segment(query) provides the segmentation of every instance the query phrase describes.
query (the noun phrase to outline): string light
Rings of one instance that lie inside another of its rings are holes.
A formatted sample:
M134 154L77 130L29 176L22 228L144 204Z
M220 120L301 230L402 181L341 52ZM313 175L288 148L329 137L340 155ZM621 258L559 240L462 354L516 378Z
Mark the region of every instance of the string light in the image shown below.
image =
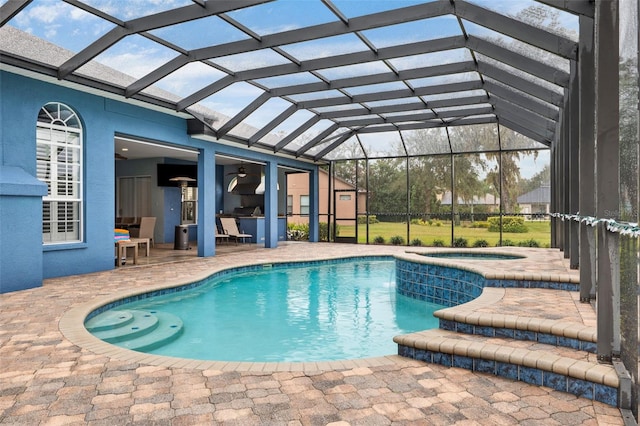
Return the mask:
M605 225L608 231L636 238L640 238L640 227L638 223L624 222L618 222L613 219L598 218L591 216L583 216L578 213L574 214L556 213L550 213L551 217L559 218L561 221L570 220L576 221L594 227L601 223Z

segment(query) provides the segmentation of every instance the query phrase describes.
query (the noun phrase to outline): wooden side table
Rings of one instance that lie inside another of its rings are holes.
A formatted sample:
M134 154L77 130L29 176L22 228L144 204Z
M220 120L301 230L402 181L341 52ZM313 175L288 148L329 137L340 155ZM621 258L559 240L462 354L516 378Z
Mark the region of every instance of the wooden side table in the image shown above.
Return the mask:
M127 252L127 248L131 247L134 248L134 252L133 263L137 265L138 255L138 243L133 241L129 241L123 240L125 241L120 241L116 242L117 252L118 256L117 258L116 267L120 267L123 257L126 263Z
M150 238L130 238L130 242L135 242L138 246L141 244L145 244L146 250L146 257L149 257L150 253Z

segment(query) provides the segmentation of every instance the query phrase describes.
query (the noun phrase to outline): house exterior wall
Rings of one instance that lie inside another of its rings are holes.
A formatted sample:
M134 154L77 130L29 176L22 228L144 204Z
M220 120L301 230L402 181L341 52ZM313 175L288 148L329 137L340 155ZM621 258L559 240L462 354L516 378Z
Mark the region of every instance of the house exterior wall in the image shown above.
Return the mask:
M300 211L301 205L300 200L302 195L309 195L309 173L291 173L287 175L287 196L293 196L293 204L292 215L288 215L288 222L297 224L308 223L308 216L301 216ZM320 168L319 175L319 213L322 221L326 221L327 215L332 212L329 211L329 174ZM336 200L336 215L339 217L353 217L356 207L356 197L352 196L350 200ZM339 179L334 179L333 190L355 190L352 185ZM366 210L366 194L358 193L358 206L359 214L365 214ZM331 198L333 203L333 194Z
M214 156L217 152L268 161L275 161L291 167L313 169L314 165L290 159L282 159L233 147L192 138L187 133L187 126L184 118L56 84L2 70L0 74L0 109L2 120L0 131L0 260L0 292L12 291L40 286L43 278L89 273L114 268L115 179L114 138L116 133L198 149L205 155ZM83 130L83 202L84 210L83 223L84 237L82 242L73 244L42 245L42 196L46 195L46 186L36 178L36 128L38 113L42 106L50 102L60 102L72 108L81 119ZM179 190L175 197L156 198L158 212L166 211L169 203L176 197L179 202ZM215 205L208 205L207 217L215 218ZM213 173L207 180L213 192L215 179ZM164 223L164 234L169 225Z
M549 203L525 203L523 204L519 204L521 214L550 213Z

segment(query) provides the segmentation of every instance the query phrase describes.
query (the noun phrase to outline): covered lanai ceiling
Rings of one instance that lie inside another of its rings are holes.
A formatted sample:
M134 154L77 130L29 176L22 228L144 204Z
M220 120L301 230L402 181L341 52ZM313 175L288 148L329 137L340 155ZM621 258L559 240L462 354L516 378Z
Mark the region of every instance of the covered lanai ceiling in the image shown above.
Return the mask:
M422 132L424 149L414 148L415 154L431 154L452 151L451 140L441 150L429 145L439 132L446 136L457 126L501 125L530 141L512 149L537 149L553 143L569 86L571 62L578 59L578 15L593 17L593 3L587 0L442 0L438 1L370 0L245 0L223 1L189 0L144 1L84 0L47 1L29 0L0 0L0 62L14 69L30 71L186 114L190 119L189 131L192 135L319 161L351 157L365 157L399 141L401 146L411 132Z

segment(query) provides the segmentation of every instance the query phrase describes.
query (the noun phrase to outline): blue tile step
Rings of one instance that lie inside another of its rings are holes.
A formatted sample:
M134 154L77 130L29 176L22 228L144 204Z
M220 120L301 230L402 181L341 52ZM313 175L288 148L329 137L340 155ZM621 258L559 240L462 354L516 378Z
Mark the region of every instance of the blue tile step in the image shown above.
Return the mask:
M617 407L618 397L619 378L613 366L596 362L595 355L582 351L573 352L571 357L565 356L568 350L554 346L531 342L527 344L509 339L466 334L440 329L434 329L394 337L394 342L398 343L398 355L450 367L457 367L479 372L487 373L540 386L545 386L581 397L599 401Z
M118 346L138 351L147 351L158 348L173 341L181 335L184 327L181 319L174 315L159 311L125 310L103 312L86 322L85 327L95 336L109 343L117 344Z
M583 324L557 320L518 315L511 315L481 311L479 309L493 304L500 300L504 293L504 289L492 288L484 288L482 295L470 302L434 312L434 316L440 319L440 329L462 333L479 335L487 337L509 338L514 340L529 341L558 346L594 353L597 347L597 335L595 327L587 326Z

